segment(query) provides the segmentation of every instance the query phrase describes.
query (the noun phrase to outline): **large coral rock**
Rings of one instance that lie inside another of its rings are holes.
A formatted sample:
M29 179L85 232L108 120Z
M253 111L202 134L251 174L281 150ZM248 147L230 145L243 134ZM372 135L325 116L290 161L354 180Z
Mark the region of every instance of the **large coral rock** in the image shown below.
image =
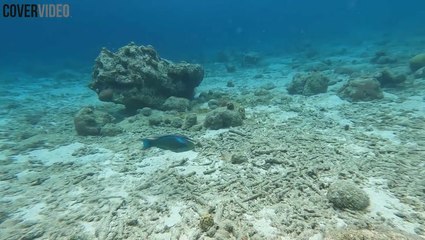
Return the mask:
M368 101L383 98L383 93L380 87L380 83L376 79L370 78L359 78L348 81L338 92L338 96L344 99L351 101Z
M307 96L310 96L315 95L320 93L324 93L327 91L329 80L327 77L319 73L313 73L306 75L296 74L293 78L292 82L288 85L287 89L289 94L299 94Z
M174 63L160 58L152 46L138 46L131 42L114 53L104 48L96 59L92 77L93 79L89 87L97 93L101 101L113 102L125 105L127 109L137 109L145 107L159 108L168 97L172 96L186 98L192 98L194 94L194 90L202 81L204 74L203 67L197 64L181 63Z

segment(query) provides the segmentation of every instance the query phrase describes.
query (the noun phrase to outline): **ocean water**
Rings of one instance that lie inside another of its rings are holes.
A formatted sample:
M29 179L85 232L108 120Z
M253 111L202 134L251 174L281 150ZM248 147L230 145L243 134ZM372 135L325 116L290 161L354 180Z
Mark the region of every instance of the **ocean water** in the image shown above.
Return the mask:
M102 2L69 0L59 4L55 1L18 1L2 2L0 54L0 239L340 239L425 239L425 234L425 15L425 2L417 0L406 1L386 0L327 0L200 1L186 0ZM183 142L165 142L144 150L142 139L175 134L186 136L196 144L186 151L172 151L174 146ZM16 9L27 4L62 9L62 16L55 10L50 18L20 16ZM181 62L202 71L201 78L184 73L175 79L167 68ZM151 61L138 62L133 54L123 55L124 49L142 49L138 54ZM103 47L116 54L112 58L97 58ZM153 57L151 48L142 46L153 47L159 57ZM169 79L177 80L178 84L166 84ZM140 80L147 84L131 85ZM181 93L182 86L190 89ZM136 93L142 96L131 98Z

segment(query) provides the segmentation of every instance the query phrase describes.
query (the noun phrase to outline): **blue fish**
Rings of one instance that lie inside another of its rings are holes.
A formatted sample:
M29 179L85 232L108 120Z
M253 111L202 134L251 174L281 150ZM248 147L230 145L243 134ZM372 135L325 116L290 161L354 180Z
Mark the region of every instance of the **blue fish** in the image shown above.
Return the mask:
M143 145L143 149L147 149L151 147L155 147L167 150L170 150L174 152L181 152L188 151L194 149L195 145L195 141L183 135L165 135L153 138L148 138L142 139Z

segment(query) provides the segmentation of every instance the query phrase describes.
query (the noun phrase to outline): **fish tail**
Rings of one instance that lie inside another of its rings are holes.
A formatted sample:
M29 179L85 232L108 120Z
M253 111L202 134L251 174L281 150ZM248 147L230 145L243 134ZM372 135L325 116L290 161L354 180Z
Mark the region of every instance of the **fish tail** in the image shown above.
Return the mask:
M143 149L147 149L153 146L152 145L152 144L150 139L142 139L143 147Z

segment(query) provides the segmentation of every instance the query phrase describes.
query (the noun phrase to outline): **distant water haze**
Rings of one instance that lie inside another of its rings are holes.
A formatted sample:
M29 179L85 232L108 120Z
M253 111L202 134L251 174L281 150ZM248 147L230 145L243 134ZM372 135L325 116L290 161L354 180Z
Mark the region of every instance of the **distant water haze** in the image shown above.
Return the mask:
M425 34L422 28L425 21L425 1L417 0L406 1L388 0L367 1L363 0L331 0L325 1L303 0L266 0L262 1L246 0L233 1L223 0L208 1L182 0L169 0L159 1L151 0L118 2L109 0L103 1L83 1L70 0L63 2L70 5L71 17L66 19L0 18L0 27L2 34L0 41L0 49L2 56L0 62L2 66L8 65L12 66L39 63L39 64L90 65L102 46L114 50L134 40L138 44L152 44L164 58L179 60L195 60L208 59L219 51L227 50L250 51L284 52L301 42L319 43L331 41L348 41L386 34L410 35L419 33Z

